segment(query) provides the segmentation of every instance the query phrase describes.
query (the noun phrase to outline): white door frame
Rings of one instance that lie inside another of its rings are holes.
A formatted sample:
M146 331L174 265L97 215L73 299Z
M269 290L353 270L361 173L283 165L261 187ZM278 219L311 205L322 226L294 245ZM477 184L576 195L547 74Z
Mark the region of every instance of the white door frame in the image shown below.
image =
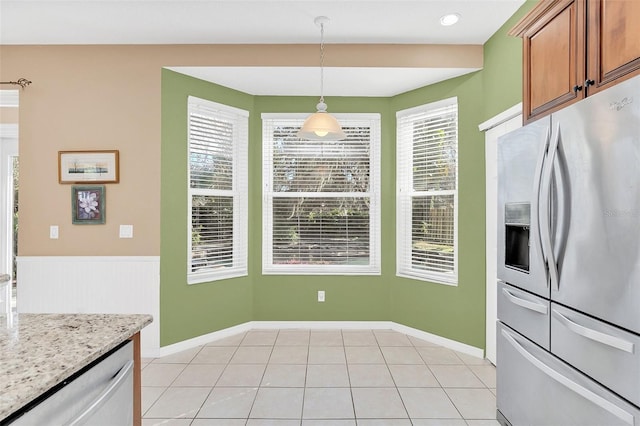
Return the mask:
M17 125L12 125L0 124L0 274L6 273L11 275L12 269L13 236L12 221L12 202L13 198L12 183L12 158L18 155ZM2 308L0 313L6 315L9 319L12 307L12 288L11 281L0 284L0 305Z
M0 273L11 273L12 249L12 241L13 237L12 226L12 218L9 212L11 208L11 203L13 195L9 187L11 180L10 172L12 171L11 162L12 157L18 156L18 145L17 124L0 124L0 231L0 235L6 236L0 239Z
M13 195L9 188L11 178L9 174L12 169L10 159L15 156L18 156L18 123L0 123L0 237L0 256L0 274L11 272L12 241L13 235L12 228L12 218L9 212L11 200ZM17 89L5 90L0 90L0 108L18 108L20 92Z
M497 276L497 141L499 137L522 126L522 102L505 111L479 125L480 131L485 131L485 154L486 210L485 238L486 242L486 326L485 357L494 364L496 364L496 342L497 294L496 288Z

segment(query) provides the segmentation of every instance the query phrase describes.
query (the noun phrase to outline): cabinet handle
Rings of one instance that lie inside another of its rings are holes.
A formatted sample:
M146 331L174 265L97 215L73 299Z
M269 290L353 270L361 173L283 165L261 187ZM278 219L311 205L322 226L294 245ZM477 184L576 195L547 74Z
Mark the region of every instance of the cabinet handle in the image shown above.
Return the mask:
M595 84L595 81L591 79L587 79L584 84L585 87L588 87Z
M574 93L577 93L578 91L582 91L583 87L584 86L575 85L573 88Z

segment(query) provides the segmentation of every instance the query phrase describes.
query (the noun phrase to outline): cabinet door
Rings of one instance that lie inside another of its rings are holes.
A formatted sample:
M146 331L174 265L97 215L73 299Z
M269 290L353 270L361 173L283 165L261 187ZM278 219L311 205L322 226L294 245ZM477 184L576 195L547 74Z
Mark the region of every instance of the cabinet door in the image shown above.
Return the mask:
M629 77L640 74L640 31L638 27L640 23L640 1L634 0L589 0L587 13L588 17L588 50L587 81L589 82L587 96Z
M583 0L555 1L535 23L523 33L523 54L525 123L585 97L581 86L585 75L584 4Z

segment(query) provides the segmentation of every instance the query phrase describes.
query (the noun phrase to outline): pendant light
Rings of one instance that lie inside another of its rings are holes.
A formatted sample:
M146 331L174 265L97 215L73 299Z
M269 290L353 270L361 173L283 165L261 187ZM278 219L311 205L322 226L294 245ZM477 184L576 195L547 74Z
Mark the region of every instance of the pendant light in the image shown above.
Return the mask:
M320 56L320 98L319 102L316 106L317 112L309 116L305 121L297 136L302 139L310 140L329 141L333 141L346 139L346 136L336 118L331 115L327 112L327 106L324 100L323 94L324 84L324 25L329 22L329 18L323 16L315 17L314 23L320 26L321 33Z

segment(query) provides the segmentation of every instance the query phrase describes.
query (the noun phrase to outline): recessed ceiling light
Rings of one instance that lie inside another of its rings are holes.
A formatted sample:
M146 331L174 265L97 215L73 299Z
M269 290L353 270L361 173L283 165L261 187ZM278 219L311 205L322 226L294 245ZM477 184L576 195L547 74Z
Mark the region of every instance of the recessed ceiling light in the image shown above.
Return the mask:
M446 26L450 26L456 24L460 18L460 14L456 13L451 13L453 14L448 14L441 17L440 20L441 25Z

